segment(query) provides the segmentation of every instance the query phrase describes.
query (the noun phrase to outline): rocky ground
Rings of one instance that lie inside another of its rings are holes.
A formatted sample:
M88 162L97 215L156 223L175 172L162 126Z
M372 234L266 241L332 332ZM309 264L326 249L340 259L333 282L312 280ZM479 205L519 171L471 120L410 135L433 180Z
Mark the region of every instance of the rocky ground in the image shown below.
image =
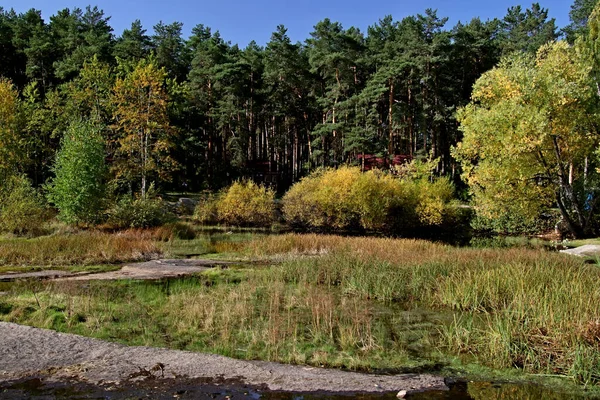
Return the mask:
M80 272L74 273L66 271L56 270L49 270L21 273L12 273L0 274L0 282L7 282L25 279L79 280L112 280L125 279L154 280L168 278L172 278L195 274L217 266L227 265L232 264L228 262L200 259L164 259L138 263L128 264L115 271L96 273Z
M56 382L76 382L80 385L89 385L113 388L118 391L120 387L142 382L159 382L163 385L171 385L179 379L188 383L195 381L213 386L217 382L262 390L290 392L355 392L387 393L403 391L442 390L447 389L442 377L424 374L394 375L374 375L301 366L293 366L267 362L237 360L215 355L144 347L132 347L79 336L7 323L0 323L0 388L11 382L35 382L41 379Z

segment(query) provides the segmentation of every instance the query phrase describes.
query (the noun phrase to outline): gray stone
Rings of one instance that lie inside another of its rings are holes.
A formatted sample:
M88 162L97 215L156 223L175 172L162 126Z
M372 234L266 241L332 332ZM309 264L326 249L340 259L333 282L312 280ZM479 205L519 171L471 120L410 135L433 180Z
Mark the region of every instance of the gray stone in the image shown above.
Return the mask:
M189 215L193 214L196 206L197 206L198 202L198 201L188 198L179 198L179 199L177 203L177 210L183 214L189 214Z
M600 256L600 245L585 245L579 247L565 250L561 250L561 254L562 253L573 255L581 257L587 257Z

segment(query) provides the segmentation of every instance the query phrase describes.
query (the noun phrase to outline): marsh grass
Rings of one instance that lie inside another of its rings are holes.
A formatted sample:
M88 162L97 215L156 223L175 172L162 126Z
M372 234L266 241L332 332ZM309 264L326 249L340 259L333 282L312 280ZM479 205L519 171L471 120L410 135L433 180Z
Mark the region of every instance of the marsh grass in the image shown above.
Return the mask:
M120 262L139 261L154 258L163 252L161 247L155 240L131 233L112 234L99 232L82 232L77 234L67 235L46 236L33 239L17 238L0 239L0 266L52 266L112 264Z
M275 265L217 270L186 280L151 284L134 282L76 284L60 282L34 290L15 290L2 298L3 319L129 343L213 352L246 359L259 359L366 370L416 371L440 369L457 357L465 364L477 364L498 370L515 369L531 374L562 376L585 385L598 385L600 378L600 268L573 257L537 249L486 249L456 248L424 241L308 235L262 236L255 241L239 240L234 250L240 258L278 260Z
M600 267L583 263L581 259L538 249L509 248L505 249L487 249L457 248L421 241L306 235L270 236L258 242L250 243L247 250L252 254L273 257L283 254L328 254L324 257L308 259L296 258L285 263L279 272L287 282L298 282L338 289L348 296L405 304L409 308L417 304L437 309L452 310L461 313L451 323L440 325L437 346L444 353L460 354L494 368L518 368L528 373L564 375L587 385L600 382L600 275Z
M250 232L226 233L214 233L210 234L200 230L196 234L194 239L190 240L175 239L170 241L163 246L167 256L176 258L197 257L222 258L235 259L249 259L240 252L245 249L248 243L260 239L264 235Z
M430 347L426 344L433 325L422 316L407 317L404 313L381 312L381 307L316 286L287 284L282 280L275 281L265 267L250 271L232 270L212 271L209 275L174 281L150 283L140 282L92 283L58 282L33 288L22 283L0 302L0 319L86 335L136 345L162 346L180 349L213 352L245 359L258 359L366 370L390 369L406 371L428 369L436 363L410 354L417 346ZM406 330L410 323L420 330Z

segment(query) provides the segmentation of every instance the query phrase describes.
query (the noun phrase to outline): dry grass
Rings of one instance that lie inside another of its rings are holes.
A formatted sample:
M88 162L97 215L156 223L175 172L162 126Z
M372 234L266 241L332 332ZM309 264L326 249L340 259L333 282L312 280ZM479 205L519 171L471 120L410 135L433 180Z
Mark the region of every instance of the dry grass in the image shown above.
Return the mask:
M112 234L96 232L84 232L79 234L49 236L32 239L24 239L20 238L0 240L0 265L13 265L18 266L27 265L44 266L109 264L130 261L145 260L153 258L160 254L161 250L158 244L150 238L143 237L135 232L127 232L116 234Z

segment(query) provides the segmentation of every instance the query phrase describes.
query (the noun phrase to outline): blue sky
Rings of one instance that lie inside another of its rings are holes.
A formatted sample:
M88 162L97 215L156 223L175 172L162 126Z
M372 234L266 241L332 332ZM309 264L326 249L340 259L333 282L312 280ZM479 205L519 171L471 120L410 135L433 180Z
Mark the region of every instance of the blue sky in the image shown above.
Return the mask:
M137 1L119 0L98 0L93 4L104 10L105 14L111 16L111 25L118 35L136 19L140 19L146 29L150 32L152 26L160 21L167 23L179 21L184 23L184 33L186 37L194 26L201 23L221 32L224 39L244 46L253 39L262 45L266 43L278 24L284 24L288 29L288 33L293 41L306 39L316 23L325 18L341 22L345 27L356 26L363 30L388 14L399 20L406 16L423 13L426 8L438 9L438 16L450 17L449 25L453 26L458 20L467 21L476 16L485 19L504 16L508 7L520 4L526 9L532 2L519 3L519 0L424 0L420 1L412 0L381 1L373 0L298 0L292 2L284 0L255 0L251 1L235 0L224 1L214 0L141 0ZM73 0L4 0L0 5L6 9L14 8L18 13L33 8L42 10L43 17L47 19L57 11L64 8L84 7L90 3ZM550 11L550 16L556 18L559 28L569 23L568 16L572 0L542 0L538 2Z

